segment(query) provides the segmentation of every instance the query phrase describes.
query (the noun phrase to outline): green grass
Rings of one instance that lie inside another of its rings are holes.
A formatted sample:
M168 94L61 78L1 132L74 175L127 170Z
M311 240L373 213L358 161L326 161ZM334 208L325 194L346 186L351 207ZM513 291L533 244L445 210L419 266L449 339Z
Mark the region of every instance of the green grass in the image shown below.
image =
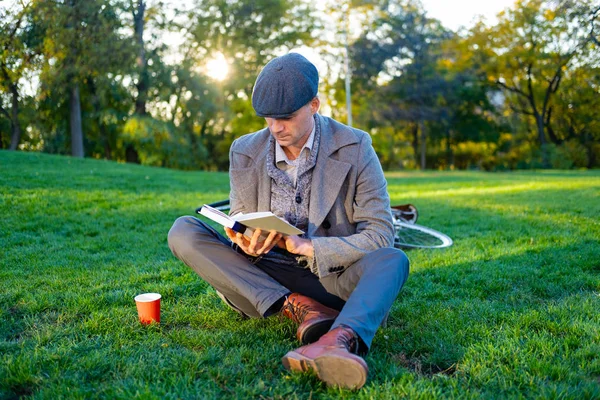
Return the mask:
M356 393L327 388L311 375L289 375L280 364L281 355L297 346L293 322L279 318L242 321L220 301L213 290L170 254L165 237L176 216L191 214L198 205L228 197L228 179L225 173L184 172L39 154L0 152L0 398L31 396L37 398L392 398L600 398L600 171L491 173L467 172L389 173L389 190L394 203L413 202L420 209L419 223L447 232L456 242L449 250L410 250L411 276L392 309L388 327L378 332L367 360L371 370L366 386ZM147 290L163 294L162 325L145 327L138 324L133 297Z

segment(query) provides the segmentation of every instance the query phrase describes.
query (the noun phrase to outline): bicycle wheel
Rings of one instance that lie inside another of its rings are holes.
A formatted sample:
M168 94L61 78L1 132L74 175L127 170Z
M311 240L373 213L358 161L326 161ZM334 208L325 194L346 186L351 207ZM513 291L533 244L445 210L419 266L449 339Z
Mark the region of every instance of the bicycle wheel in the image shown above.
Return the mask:
M225 199L227 200L223 200L208 204L210 206L220 211L224 211L229 210L230 206L230 202L229 199Z
M420 225L402 222L400 221L395 221L394 226L395 232L394 247L399 248L443 248L451 246L453 243L452 239L448 236L440 232Z

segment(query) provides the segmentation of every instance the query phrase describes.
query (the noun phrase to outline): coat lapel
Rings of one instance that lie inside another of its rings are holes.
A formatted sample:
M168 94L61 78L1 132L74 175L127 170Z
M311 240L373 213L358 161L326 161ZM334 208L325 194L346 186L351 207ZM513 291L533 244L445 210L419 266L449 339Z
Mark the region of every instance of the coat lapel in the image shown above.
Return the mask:
M230 172L231 185L235 185L240 191L239 195L244 206L245 212L270 211L271 180L265 167L267 154L269 147L264 144L268 142L268 131L255 133L254 135L258 135L254 141L241 148L237 148L236 151L248 157L253 158L253 164L248 167L233 168Z
M351 167L350 164L327 158L325 162L318 161L313 173L310 199L309 214L310 227L309 228L309 234L313 234L323 221L331 209L339 193L341 187Z
M341 188L345 181L347 175L351 168L351 164L333 159L331 155L344 146L352 143L356 143L356 138L351 135L345 135L346 132L334 132L330 125L325 123L323 117L319 116L318 120L321 125L321 142L318 156L312 178L309 214L309 235L313 234L321 224L331 209L339 194Z
M253 173L257 180L258 199L256 211L270 211L271 207L271 179L269 175L266 166L266 152L264 152L262 158L257 161L255 170Z

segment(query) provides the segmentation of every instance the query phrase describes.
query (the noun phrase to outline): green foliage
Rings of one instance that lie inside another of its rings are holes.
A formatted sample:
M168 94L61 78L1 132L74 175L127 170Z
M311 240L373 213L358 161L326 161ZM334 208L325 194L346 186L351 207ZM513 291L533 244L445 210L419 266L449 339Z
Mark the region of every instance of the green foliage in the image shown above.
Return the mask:
M598 378L600 371L600 285L598 264L600 225L598 221L600 180L598 171L553 171L505 173L457 172L407 172L386 174L393 204L414 203L420 211L419 223L447 232L456 244L445 250L410 250L411 275L391 310L388 326L379 330L367 358L369 378L365 387L357 392L329 389L309 374L289 374L280 363L282 355L299 345L295 338L296 325L284 317L241 321L196 274L172 255L165 240L173 221L201 204L226 198L230 189L227 174L179 171L43 154L0 151L0 165L7 166L0 175L0 228L3 254L0 272L0 398L199 398L372 399L459 398L464 399L531 398L594 399L600 397ZM133 297L138 293L155 291L162 294L162 324L145 327L138 323Z
M461 49L454 44L459 39L440 25L438 21L427 17L421 6L415 2L400 3L390 2L379 19L374 22L373 31L367 31L353 46L353 60L358 78L358 92L369 93L368 97L358 96L353 105L358 105L357 121L364 127L392 125L396 131L406 131L407 137L399 143L409 143L412 147L412 165L421 165L422 156L426 155L426 165L433 168L445 165L448 169L453 158L449 151L437 153L435 149L440 149L443 142L492 141L497 138L498 124L490 115L493 108L487 96L487 87L480 82L475 70L469 66L457 65L461 55ZM387 147L382 147L379 154L392 153ZM382 84L376 80L386 76L389 82ZM453 165L458 168L465 168L470 162ZM459 145L447 146L450 151ZM387 146L395 144L388 141Z
M484 40L476 39L478 50L484 52L490 59L478 66L488 75L488 79L503 90L512 111L523 116L536 130L543 166L548 167L549 159L546 143L560 144L565 133L556 134L552 128L553 103L562 90L561 83L564 77L570 75L570 70L576 70L589 59L597 59L599 53L597 44L593 43L592 34L595 17L592 10L599 6L593 1L570 2L570 1L552 3L540 0L524 0L516 3L515 9L501 14L497 25L486 29L478 28L473 37L483 35L494 40ZM597 98L598 90L590 82L578 82L593 91ZM593 63L584 68L587 71ZM559 118L565 117L559 114Z
M494 163L494 156L497 149L497 144L486 142L481 142L463 141L452 146L454 159L454 165L459 169L476 169L491 170Z
M198 0L192 3L181 2L100 0L82 1L37 1L0 4L0 149L10 146L12 132L21 131L20 149L62 154L71 153L71 119L78 112L69 102L73 87L79 90L83 138L86 157L135 162L135 149L140 148L137 162L187 169L225 170L228 166L228 149L234 138L264 128L264 121L255 116L250 101L253 83L262 66L272 58L302 45L312 47L328 65L321 73L321 94L325 112L345 123L346 118L343 52L347 43L350 49L354 125L370 133L385 170L422 168L443 169L470 168L501 169L534 168L553 165L565 168L595 168L599 166L600 125L597 113L600 103L599 43L597 35L600 13L596 0L564 1L521 0L501 14L493 27L478 21L472 29L452 32L427 15L421 3L412 0L328 2L324 11L305 0ZM207 62L222 53L231 71L223 82L211 78L206 69ZM141 8L145 10L142 26L134 24ZM147 117L149 122L132 122L132 115ZM179 41L177 49L169 48L170 37ZM142 27L144 47L135 34ZM346 14L353 22L348 33Z
M378 129L376 128L371 131L372 142L384 170L415 169L414 155L409 143L408 135L405 131L388 126Z
M147 165L185 169L200 168L207 158L207 154L203 147L197 147L191 150L190 142L182 135L176 133L176 129L171 124L149 117L133 116L128 119L124 126L119 147L124 148L128 145L133 145L139 156L142 164Z
M550 152L550 158L552 167L561 169L584 168L588 165L588 158L587 149L582 144L575 140L569 140L560 146L552 145Z

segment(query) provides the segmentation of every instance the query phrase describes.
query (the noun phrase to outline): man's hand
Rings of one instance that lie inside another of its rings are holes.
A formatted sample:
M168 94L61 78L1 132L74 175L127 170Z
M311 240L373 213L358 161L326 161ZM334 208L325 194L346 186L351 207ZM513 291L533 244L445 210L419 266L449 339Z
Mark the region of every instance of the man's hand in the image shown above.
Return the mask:
M302 238L298 236L284 236L280 238L277 244L280 247L286 249L289 253L307 256L310 258L314 257L314 248L311 240L309 239Z
M233 231L229 228L225 228L225 231L230 240L235 243L247 254L256 257L268 253L282 238L282 234L272 230L264 241L261 239L261 230L256 228L251 239L241 233Z

